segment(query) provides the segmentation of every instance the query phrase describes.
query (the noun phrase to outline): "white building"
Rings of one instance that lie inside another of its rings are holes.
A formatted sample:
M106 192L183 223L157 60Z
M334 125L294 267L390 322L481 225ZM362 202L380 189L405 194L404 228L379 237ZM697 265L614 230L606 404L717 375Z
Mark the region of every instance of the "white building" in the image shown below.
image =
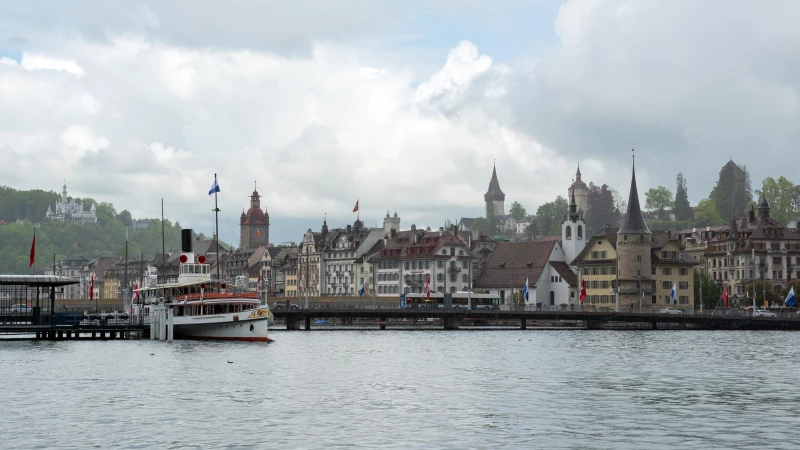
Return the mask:
M67 187L64 183L61 197L55 206L55 211L51 209L49 205L46 214L47 219L58 220L65 223L86 224L97 222L97 218L95 205L92 204L89 211L85 211L81 200L73 199L69 200L67 194Z

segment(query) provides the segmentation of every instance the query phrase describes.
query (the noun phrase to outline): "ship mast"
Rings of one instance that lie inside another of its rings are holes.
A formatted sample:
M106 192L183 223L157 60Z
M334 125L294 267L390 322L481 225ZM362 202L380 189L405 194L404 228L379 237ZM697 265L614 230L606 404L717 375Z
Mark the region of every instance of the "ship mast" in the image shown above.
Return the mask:
M219 234L218 213L220 210L218 207L218 189L214 191L215 199L215 210L214 208L215 216L215 230L216 252L217 280L220 280L220 270L219 247ZM218 187L217 180L217 173L214 174L215 180L214 185Z

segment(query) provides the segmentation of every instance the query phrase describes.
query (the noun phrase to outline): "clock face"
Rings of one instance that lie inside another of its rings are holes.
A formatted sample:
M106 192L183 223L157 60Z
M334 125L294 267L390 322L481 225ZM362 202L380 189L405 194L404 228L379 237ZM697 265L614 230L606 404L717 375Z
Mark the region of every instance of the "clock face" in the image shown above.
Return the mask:
M266 236L266 231L264 227L258 226L260 227L255 227L253 231L253 235L254 239L258 241L262 241L265 240Z

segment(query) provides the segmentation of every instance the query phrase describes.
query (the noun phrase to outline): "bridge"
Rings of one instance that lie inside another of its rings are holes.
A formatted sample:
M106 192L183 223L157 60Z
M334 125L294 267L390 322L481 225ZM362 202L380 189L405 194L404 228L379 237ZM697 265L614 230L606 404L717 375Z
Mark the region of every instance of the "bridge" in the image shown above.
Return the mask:
M800 314L786 313L776 318L703 314L665 314L649 312L540 311L530 310L479 310L395 308L362 309L357 308L318 308L314 309L273 309L275 318L285 320L287 330L300 330L302 322L304 330L310 330L314 320L335 318L345 323L351 323L355 320L375 320L379 329L391 328L393 321L397 325L413 321L439 320L445 330L459 329L460 324L468 322L484 324L499 323L518 323L519 329L526 329L529 322L535 321L579 325L589 330L611 328L619 324L648 324L650 329L658 329L658 324L685 324L697 329L754 330L800 330Z

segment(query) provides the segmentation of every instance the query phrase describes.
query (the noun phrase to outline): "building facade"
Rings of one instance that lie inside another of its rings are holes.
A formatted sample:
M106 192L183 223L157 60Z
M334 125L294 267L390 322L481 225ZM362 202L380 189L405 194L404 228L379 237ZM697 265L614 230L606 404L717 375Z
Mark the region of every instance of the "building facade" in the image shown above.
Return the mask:
M254 249L258 247L267 247L269 244L269 215L266 210L266 208L262 211L261 207L260 196L257 190L254 190L250 197L250 207L247 212L243 212L240 218L240 243L239 248L243 250L250 249Z
M96 208L94 202L90 207L89 211L84 211L84 207L82 201L78 199L69 199L67 193L67 187L64 183L62 190L62 194L55 206L55 210L51 209L49 205L46 214L47 219L62 221L63 223L82 224L88 224L97 222Z

